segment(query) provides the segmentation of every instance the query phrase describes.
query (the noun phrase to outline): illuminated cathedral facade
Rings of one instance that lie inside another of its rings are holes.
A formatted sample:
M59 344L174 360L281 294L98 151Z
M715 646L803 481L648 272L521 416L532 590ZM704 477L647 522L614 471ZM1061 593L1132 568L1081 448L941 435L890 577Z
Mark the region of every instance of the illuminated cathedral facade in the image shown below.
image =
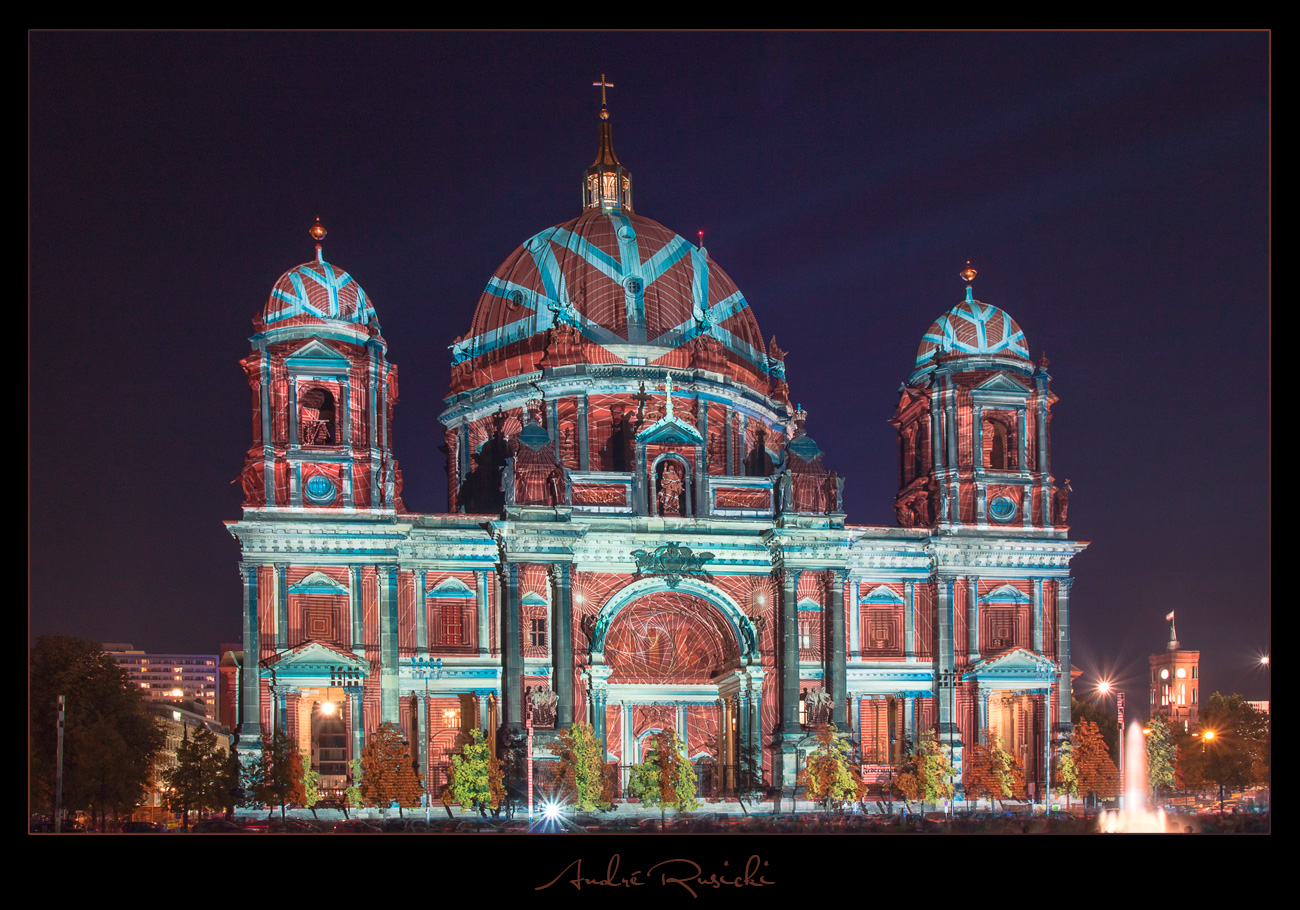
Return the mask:
M648 737L667 728L679 732L709 796L755 786L791 793L818 724L831 723L851 736L868 777L884 778L932 730L959 767L965 745L999 735L1040 797L1048 781L1052 745L1070 730L1069 562L1086 545L1068 539L1066 491L1051 474L1049 419L1054 399L1045 358L1035 365L1020 327L1003 311L966 294L925 331L893 418L899 443L897 527L849 525L843 510L843 478L828 468L787 385L783 350L764 340L747 299L704 249L632 210L632 176L614 154L607 111L601 107L598 156L584 176L581 215L529 237L488 279L468 331L452 345L451 387L442 416L449 505L444 515L407 512L390 436L399 384L373 304L355 279L317 253L279 278L258 318L244 367L252 393L252 442L243 468L244 516L227 527L240 544L244 626L238 749L251 755L271 729L284 729L334 787L380 723L400 724L422 771L435 775L475 726L516 757L527 726L540 744L575 722L589 722L603 742L612 774L642 759Z

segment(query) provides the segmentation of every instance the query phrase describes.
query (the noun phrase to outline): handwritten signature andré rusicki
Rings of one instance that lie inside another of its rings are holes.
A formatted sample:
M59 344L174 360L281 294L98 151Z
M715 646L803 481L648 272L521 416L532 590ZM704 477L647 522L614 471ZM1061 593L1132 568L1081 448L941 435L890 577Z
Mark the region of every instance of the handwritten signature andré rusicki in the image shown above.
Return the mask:
M559 885L570 885L579 892L585 887L633 888L647 886L667 887L678 885L696 898L696 889L711 889L761 887L775 885L763 875L769 863L756 854L749 857L742 868L731 868L728 861L724 861L722 870L706 874L700 864L685 858L664 860L646 868L627 872L620 871L620 854L613 854L608 862L603 877L588 877L583 875L583 860L579 858L568 865L552 880L533 889L543 890Z

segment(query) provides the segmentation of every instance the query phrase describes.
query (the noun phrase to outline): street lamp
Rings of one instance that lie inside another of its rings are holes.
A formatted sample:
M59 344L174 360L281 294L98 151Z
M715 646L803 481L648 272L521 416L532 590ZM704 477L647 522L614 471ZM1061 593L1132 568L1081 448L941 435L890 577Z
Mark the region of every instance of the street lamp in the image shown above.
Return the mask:
M1097 690L1104 698L1114 690L1116 699L1118 737L1117 741L1119 786L1118 804L1120 809L1124 809L1125 777L1125 767L1124 760L1125 754L1124 729L1125 693L1117 689L1109 679L1103 679L1098 682Z
M411 660L412 671L417 677L424 680L425 729L420 730L424 747L422 751L425 757L424 765L425 791L424 797L426 826L430 823L431 801L431 757L429 753L429 732L427 728L432 716L429 703L429 679L440 679L442 668L442 660L438 658L433 659L416 657Z

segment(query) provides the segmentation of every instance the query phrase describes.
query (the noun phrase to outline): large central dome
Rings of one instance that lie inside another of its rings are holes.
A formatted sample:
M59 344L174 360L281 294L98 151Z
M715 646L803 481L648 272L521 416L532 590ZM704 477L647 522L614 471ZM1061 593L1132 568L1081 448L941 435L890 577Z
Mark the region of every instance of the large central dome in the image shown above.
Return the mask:
M567 326L579 335L586 363L624 362L688 366L697 337L716 342L733 378L766 389L766 362L760 330L747 302L728 275L708 259L708 253L655 221L626 212L591 209L577 218L536 234L519 247L494 273L480 298L469 334L452 347L457 363L470 359L493 380L539 368L551 328Z

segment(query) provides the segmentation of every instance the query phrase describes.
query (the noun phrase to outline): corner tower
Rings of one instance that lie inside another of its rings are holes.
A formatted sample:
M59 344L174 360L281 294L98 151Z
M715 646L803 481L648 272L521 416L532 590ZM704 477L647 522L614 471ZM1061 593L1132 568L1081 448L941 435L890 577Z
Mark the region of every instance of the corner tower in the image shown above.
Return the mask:
M327 261L318 242L315 259L285 272L274 285L261 314L254 320L256 332L250 339L253 350L242 362L252 392L253 438L241 475L245 510L268 509L401 511L401 477L391 453L391 418L397 398L397 368L386 360L387 349L374 308L364 290L348 273ZM326 235L318 219L310 233L318 241Z
M1051 391L1045 355L1036 366L1030 360L1026 339L1018 324L1003 310L974 298L972 284L977 272L968 265L960 275L967 282L965 298L933 322L918 347L913 373L901 389L902 395L891 424L897 429L899 445L899 489L894 506L902 527L940 526L1009 529L1017 528L1065 532L1068 486L1058 492L1050 472L1049 410L1057 398Z

